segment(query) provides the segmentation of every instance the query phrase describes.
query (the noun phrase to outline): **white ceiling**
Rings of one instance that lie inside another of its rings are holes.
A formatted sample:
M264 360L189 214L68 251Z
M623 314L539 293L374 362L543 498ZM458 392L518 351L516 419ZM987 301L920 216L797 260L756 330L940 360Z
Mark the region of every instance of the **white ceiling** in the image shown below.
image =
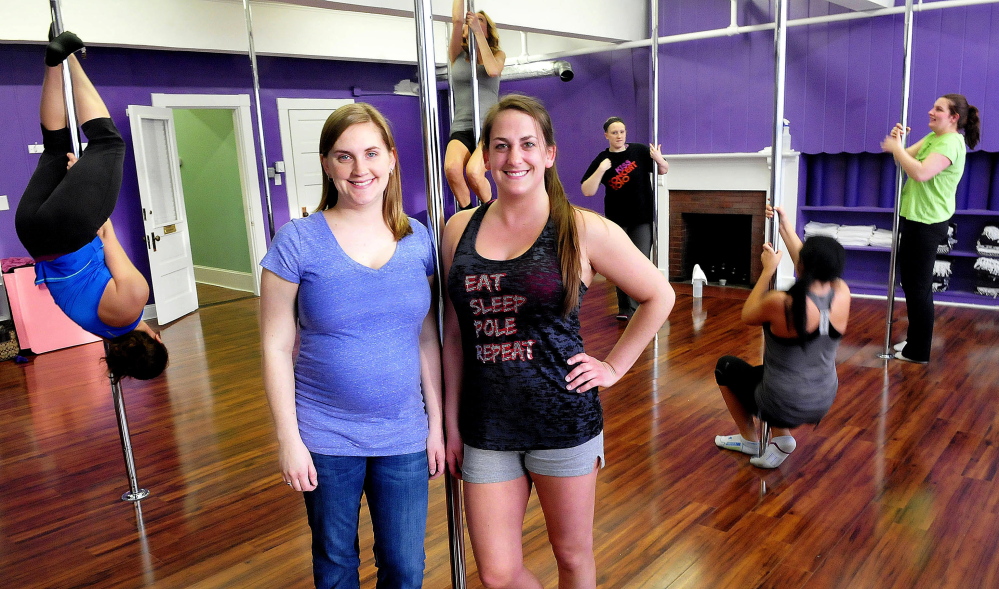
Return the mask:
M251 4L255 48L258 54L402 63L416 63L416 41L413 0L253 0ZM92 45L228 52L247 52L248 45L242 0L61 0L64 25ZM648 38L647 0L614 0L610 13L608 0L478 0L474 8L487 11L500 27L502 45L511 61L526 54L538 55ZM0 42L44 42L50 18L48 4L39 0L0 0ZM444 63L451 5L450 0L432 0L436 57L439 63Z

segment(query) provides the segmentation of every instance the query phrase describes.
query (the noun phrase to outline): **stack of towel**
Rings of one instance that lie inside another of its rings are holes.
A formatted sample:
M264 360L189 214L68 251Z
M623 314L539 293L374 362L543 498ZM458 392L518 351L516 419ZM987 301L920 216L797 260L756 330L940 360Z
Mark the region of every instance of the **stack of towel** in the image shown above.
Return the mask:
M980 256L999 257L999 227L989 225L985 227L977 242L976 248Z
M949 254L952 250L957 241L955 237L956 229L956 224L950 223L948 227L948 234L944 242L938 245L937 254Z
M939 260L939 259L934 262L932 288L932 292L942 292L947 290L949 286L949 279L951 275L951 262L946 260Z
M815 221L810 221L805 225L804 232L805 238L821 235L835 238L840 225L833 223L823 223Z
M857 226L847 225L841 225L838 230L836 238L843 246L869 246L876 227L872 225L861 225Z
M987 296L995 298L999 297L999 258L981 257L976 260L974 267L976 278L976 293L980 295Z
M985 227L976 244L976 249L980 256L974 265L975 275L976 293L985 296L995 298L999 297L999 228L990 225Z
M890 248L892 245L892 230L888 229L876 229L870 239L870 245L872 246Z
M877 228L872 225L841 225L834 223L825 223L810 221L805 226L804 230L805 238L821 235L836 238L843 246L869 246ZM888 234L889 246L891 233L889 230Z

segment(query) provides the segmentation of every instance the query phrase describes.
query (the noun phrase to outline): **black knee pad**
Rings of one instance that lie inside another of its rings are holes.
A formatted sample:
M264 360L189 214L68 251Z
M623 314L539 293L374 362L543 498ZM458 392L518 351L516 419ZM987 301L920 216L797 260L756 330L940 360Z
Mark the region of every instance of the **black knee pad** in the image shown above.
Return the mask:
M732 356L723 356L718 361L716 365L715 372L716 383L720 386L729 386L728 371L729 364L734 357Z

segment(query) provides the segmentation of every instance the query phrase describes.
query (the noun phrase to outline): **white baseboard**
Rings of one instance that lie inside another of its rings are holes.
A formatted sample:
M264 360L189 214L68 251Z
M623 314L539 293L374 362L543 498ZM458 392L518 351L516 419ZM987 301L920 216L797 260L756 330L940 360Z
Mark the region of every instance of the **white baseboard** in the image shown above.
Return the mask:
M247 273L215 268L204 267L195 265L194 270L196 282L242 291L253 293L255 292L255 279L253 273Z
M154 304L145 305L142 316L142 320L153 320L157 318L156 306L154 302Z

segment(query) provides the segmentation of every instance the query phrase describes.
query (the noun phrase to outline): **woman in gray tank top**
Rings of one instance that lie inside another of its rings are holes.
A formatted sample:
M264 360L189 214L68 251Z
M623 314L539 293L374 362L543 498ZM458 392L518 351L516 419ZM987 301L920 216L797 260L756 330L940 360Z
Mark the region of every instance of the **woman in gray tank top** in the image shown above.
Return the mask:
M841 278L845 259L844 248L834 238L817 236L802 243L779 207L780 233L799 278L786 293L769 287L782 255L766 243L762 256L763 272L743 307L742 318L745 324L763 326L765 347L762 366L753 366L734 356L723 356L717 363L715 376L729 411L739 430L738 434L715 437L715 444L721 448L751 454L750 464L762 468L777 468L797 446L790 430L804 423L817 423L830 408L838 387L835 359L841 337L847 326L850 306L850 289ZM765 420L772 427L773 437L764 454L760 457L756 418ZM768 204L767 213L772 218L773 212Z
M483 204L493 198L490 182L486 179L481 146L475 143L474 128L480 128L487 112L498 99L500 76L505 64L505 53L500 49L498 32L495 24L484 11L464 13L464 0L452 0L452 33L449 46L449 58L452 70L452 88L454 99L451 133L445 154L445 174L451 190L463 210L476 204L471 197L473 192ZM479 103L479 120L474 121L471 73L468 44L469 30L474 36L477 61L476 68Z

